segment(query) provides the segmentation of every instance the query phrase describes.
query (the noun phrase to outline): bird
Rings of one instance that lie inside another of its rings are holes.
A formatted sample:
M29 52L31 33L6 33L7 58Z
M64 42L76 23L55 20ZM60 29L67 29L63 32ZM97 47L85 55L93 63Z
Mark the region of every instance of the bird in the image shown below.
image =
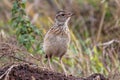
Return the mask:
M58 11L56 14L54 23L53 25L48 31L45 35L43 45L43 49L45 53L45 58L47 59L49 66L50 69L53 70L51 64L50 60L51 60L52 57L58 57L63 70L66 76L67 74L67 72L63 63L62 58L67 52L69 44L70 44L70 31L68 25L68 23L70 19L73 14L72 12L67 12L69 11L61 10L63 11Z

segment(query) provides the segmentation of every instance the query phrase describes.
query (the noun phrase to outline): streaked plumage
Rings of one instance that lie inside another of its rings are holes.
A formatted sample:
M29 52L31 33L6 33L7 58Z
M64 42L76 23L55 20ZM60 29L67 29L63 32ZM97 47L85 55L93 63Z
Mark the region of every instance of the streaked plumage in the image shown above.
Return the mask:
M46 55L46 58L48 58L48 60L53 57L53 56L58 57L60 58L60 62L62 57L67 51L70 40L70 34L68 26L68 21L69 21L72 14L65 11L59 11L56 15L55 19L55 23L54 23L53 27L50 28L50 29L46 34L44 38L44 42L43 45L44 51Z

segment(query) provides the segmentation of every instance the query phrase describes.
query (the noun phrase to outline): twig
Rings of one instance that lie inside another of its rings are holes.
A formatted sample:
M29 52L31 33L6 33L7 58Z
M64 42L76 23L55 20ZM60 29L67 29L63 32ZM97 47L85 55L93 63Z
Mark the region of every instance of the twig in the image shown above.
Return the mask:
M106 12L106 10L104 8L102 16L99 27L97 35L97 41L99 41L99 37L100 39L102 29L105 16Z
M14 67L18 65L12 65L4 74L0 76L0 80L2 80L3 77L5 76L5 79L4 80L8 80L9 77L9 74L10 72ZM5 76L6 75L6 76Z
M35 64L28 61L24 60L14 56L8 56L18 60L31 64Z
M110 46L108 45L115 43L113 42L120 43L120 41L118 40L112 40L107 42L100 44L95 45L98 46Z

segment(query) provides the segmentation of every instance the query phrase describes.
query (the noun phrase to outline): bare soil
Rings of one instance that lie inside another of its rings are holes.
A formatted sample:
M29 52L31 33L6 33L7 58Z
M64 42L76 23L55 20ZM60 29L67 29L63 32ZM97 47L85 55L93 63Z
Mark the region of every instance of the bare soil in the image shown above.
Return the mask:
M72 76L65 76L64 74L51 71L50 71L46 69L42 69L37 67L38 66L26 64L22 63L23 64L15 64L9 65L0 69L0 80L108 80L101 74L94 74L86 78L80 78Z

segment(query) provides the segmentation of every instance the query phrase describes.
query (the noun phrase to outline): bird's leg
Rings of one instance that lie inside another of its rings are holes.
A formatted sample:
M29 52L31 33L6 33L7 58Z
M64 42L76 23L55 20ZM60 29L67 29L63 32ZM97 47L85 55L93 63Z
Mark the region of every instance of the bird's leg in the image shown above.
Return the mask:
M48 56L48 62L50 70L52 70L53 72L53 70L50 59Z
M62 61L62 58L60 58L60 63L64 72L64 73L67 77L67 72L64 65Z

